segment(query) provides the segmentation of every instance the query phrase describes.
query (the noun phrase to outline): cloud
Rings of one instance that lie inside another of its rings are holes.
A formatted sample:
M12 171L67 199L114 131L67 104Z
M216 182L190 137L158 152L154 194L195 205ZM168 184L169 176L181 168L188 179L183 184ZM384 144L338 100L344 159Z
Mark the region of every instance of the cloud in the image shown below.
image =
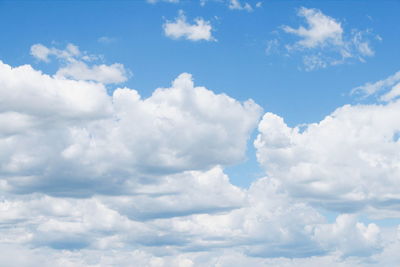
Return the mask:
M96 40L100 43L105 44L110 44L116 42L117 40L116 38L105 36L101 36L103 37L100 37Z
M201 18L196 18L194 24L187 23L186 18L183 11L180 11L178 17L173 21L168 21L163 24L164 34L168 37L175 39L179 39L181 38L192 41L198 41L202 40L209 41L213 41L217 40L212 36L212 31L213 29L209 21L206 21Z
M255 8L259 8L262 7L262 2L254 2L253 4L247 3L249 2L244 2L241 0L211 0L200 0L200 4L201 6L205 6L206 3L211 1L212 2L220 3L224 4L231 10L235 10L251 12L254 11Z
M68 65L68 66L61 68L57 71L56 75L60 77L69 78L79 80L90 80L100 82L106 84L119 83L123 82L127 80L127 72L122 64L116 63L109 65L102 64L89 67L86 63L78 61Z
M53 47L54 48L49 48L41 44L35 44L31 46L31 55L39 60L46 61L44 62L49 62L49 56L54 56L57 58L63 59L69 61L73 61L75 57L77 57L81 56L81 52L77 46L73 44L67 44L66 48L63 50L58 49Z
M365 254L375 253L381 249L380 234L380 230L378 226L372 223L367 225L356 221L356 216L347 214L342 214L336 218L335 224L329 225L321 225L315 229L315 238L325 247L329 250L331 250L330 246L340 251L344 256L355 255L365 256Z
M1 116L10 116L9 123L15 125L9 128L1 127L1 132L5 130L11 131L15 126L17 131L19 127L22 133L30 129L22 126L30 127L40 126L42 123L51 122L53 118L55 123L67 120L88 120L107 116L111 111L111 104L105 88L102 84L97 84L84 81L80 81L61 79L49 76L39 71L35 70L29 65L25 65L14 68L0 61L0 72Z
M394 101L384 105L347 105L339 108L319 122L306 125L302 127L288 127L280 116L270 113L265 114L259 126L259 134L254 144L257 149L257 157L260 163L265 169L268 175L280 179L293 197L304 199L312 203L343 212L348 212L360 210L370 206L385 213L385 209L395 211L398 207L400 196L395 189L400 185L395 177L399 175L399 158L396 152L399 148L398 135L400 128L397 115L400 110L400 101Z
M308 48L313 48L319 46L324 46L330 43L334 45L339 45L339 46L343 44L342 38L343 30L340 23L334 19L328 16L324 15L321 11L314 9L308 9L303 7L298 10L298 16L305 18L308 25L308 28L301 26L297 29L292 28L288 26L284 26L283 29L285 32L297 35L302 39L295 44L298 46Z
M244 201L245 194L241 189L230 184L228 176L224 173L220 167L215 167L207 171L202 172L196 171L191 171L162 177L161 181L141 185L137 184L133 195L127 196L105 196L101 198L104 203L115 210L131 219L138 220L147 220L159 218L167 218L187 216L193 214L210 214L229 211L241 207ZM203 197L207 194L207 198Z
M251 132L255 128L262 109L251 100L241 103L223 94L217 95L203 87L195 87L190 74L184 73L174 80L171 88L158 88L148 99L141 99L137 91L126 88L118 88L110 97L102 84L48 76L27 66L13 68L2 62L0 78L1 107L0 120L9 122L0 128L1 166L3 189L18 192L40 191L55 195L82 195L98 192L129 191L130 180L139 180L148 177L194 170L202 170L218 165L228 165L242 160L245 154L247 141Z
M3 199L0 203L0 217L2 221L1 236L1 243L25 253L28 247L35 249L37 256L44 252L48 254L47 261L60 260L78 262L83 266L87 263L104 265L105 258L112 263L135 258L140 255L145 256L143 260L145 267L153 261L164 263L168 266L174 266L174 258L187 264L208 265L216 261L228 261L239 256L242 262L257 262L261 265L279 259L284 262L289 258L319 257L333 251L332 255L364 257L380 252L380 231L377 226L358 223L354 216L340 215L334 224L328 224L316 210L304 203L290 199L278 181L267 178L261 179L254 183L249 190L240 193L237 188L221 195L221 190L228 180L214 177L214 171L196 176L197 181L192 192L185 192L188 188L185 183L179 187L179 192L188 196L183 198L178 194L165 196L142 192L149 198L153 197L153 203L140 201L139 196L107 197L98 196L82 199L64 198L56 198L38 194ZM162 214L163 209L174 209L194 200L197 194L210 197L209 203L215 205L238 195L242 202L241 207L217 212L188 213L180 216L174 216L143 218L131 216L132 210L141 205ZM168 207L163 201L175 203ZM346 239L351 233L352 239ZM204 180L204 175L211 176ZM194 191L194 198L189 198ZM212 178L217 178L215 183ZM95 255L107 255L101 257Z
M178 3L181 1L177 0L146 0L146 2L151 4L155 4L159 2L172 3Z
M106 84L120 83L124 82L128 79L129 73L125 68L123 64L117 63L109 65L102 64L90 66L85 62L91 62L97 60L97 56L87 54L80 51L78 46L69 43L64 50L62 50L55 48L49 48L41 44L36 44L31 46L31 55L37 59L49 63L51 55L64 62L64 66L57 71L56 76L64 78L68 78L76 80L83 80L94 81Z
M360 94L366 97L376 94L384 92L386 93L380 96L380 100L386 102L390 101L394 99L400 95L399 89L400 83L400 71L382 80L378 81L374 83L367 83L361 86L355 88L350 92L353 94Z
M253 11L253 10L252 6L248 3L246 1L243 5L239 0L229 0L229 6L228 4L229 9L236 10L245 10L249 12Z
M304 66L305 70L310 71L314 70L342 64L353 61L365 62L366 58L374 56L375 52L371 46L371 42L368 37L372 35L372 31L368 29L363 31L352 29L347 32L339 21L327 15L323 14L320 10L316 9L301 7L298 11L298 16L304 18L307 25L294 28L286 25L282 26L283 32L297 37L299 40L292 43L285 42L283 51L292 55L300 55L302 61ZM268 43L267 51L271 50L270 45L277 40L276 38Z
M343 106L318 124L309 124L303 132L299 127L289 128L279 116L267 112L259 123L262 110L253 100L240 102L224 94L217 94L205 87L195 86L192 76L187 73L180 74L169 87L156 89L148 98L142 98L137 91L127 88L116 88L110 96L104 84L83 79L47 75L27 65L16 67L0 62L0 222L1 266L138 266L324 266L355 266L373 262L396 263L399 246L398 229L383 229L372 223L359 222L357 212L364 209L370 214L383 216L397 214L398 206L398 135L400 128L397 118L400 102L394 101L379 105ZM255 180L247 190L231 184L223 169L244 159L248 140L258 123L259 134L255 143L259 162L266 170L267 176ZM42 60L58 57L66 61L72 60L83 53L72 47L61 51L41 48L35 52ZM329 222L321 211L321 207L341 211L334 222Z

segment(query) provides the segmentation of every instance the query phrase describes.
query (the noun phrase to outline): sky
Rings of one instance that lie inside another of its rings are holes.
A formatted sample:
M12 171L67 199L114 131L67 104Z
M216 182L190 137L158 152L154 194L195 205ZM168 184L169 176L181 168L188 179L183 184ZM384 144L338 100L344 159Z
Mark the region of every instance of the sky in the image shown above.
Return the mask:
M185 0L54 0L0 0L0 250L0 266L259 266L396 266L400 261L400 72L398 64L400 57L399 1Z

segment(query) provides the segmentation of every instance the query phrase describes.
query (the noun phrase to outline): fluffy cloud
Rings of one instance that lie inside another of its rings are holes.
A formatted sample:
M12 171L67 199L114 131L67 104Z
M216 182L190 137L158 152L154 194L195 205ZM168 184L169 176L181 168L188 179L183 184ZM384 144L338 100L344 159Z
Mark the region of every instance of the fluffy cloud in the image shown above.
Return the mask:
M301 7L297 15L305 19L307 26L301 26L294 28L286 25L282 27L284 32L295 36L300 39L293 43L285 44L285 50L291 55L300 54L306 70L310 71L313 70L341 64L354 60L364 62L366 58L374 55L374 51L371 46L370 41L368 38L372 34L370 30L361 31L353 29L350 31L345 31L340 22L333 18L322 13L320 10ZM271 51L271 45L273 44L276 51L278 43L282 43L278 39L274 39L268 42L267 51Z
M124 88L115 90L112 96L108 96L103 85L95 83L48 76L27 66L13 68L2 62L0 78L2 100L0 120L7 122L0 127L1 164L0 169L3 189L21 192L46 191L55 194L88 194L87 188L95 187L95 191L130 190L126 186L130 179L139 180L148 177L190 170L202 170L219 164L224 165L232 164L243 159L249 134L256 125L261 111L260 107L251 100L241 103L223 94L217 95L203 87L194 87L191 75L183 73L173 83L171 88L159 88L148 99L142 99L135 90Z
M59 69L55 75L66 78L70 78L80 80L88 80L97 81L105 84L114 83L118 83L123 82L127 80L127 73L122 64L116 63L109 65L102 64L89 67L86 63L82 62L75 62L67 66Z
M30 65L25 65L14 68L0 61L0 84L1 104L0 106L1 116L10 116L16 119L7 120L9 124L32 126L41 124L52 119L71 120L84 120L104 117L111 113L112 109L109 96L107 95L105 87L101 84L92 83L84 81L80 81L61 79L55 78L35 70ZM13 127L5 127L2 125L0 132L7 131L12 131Z
M229 178L223 172L220 167L215 167L205 172L191 171L162 177L162 180L156 183L136 184L134 194L123 196L103 196L101 199L105 204L131 219L144 220L157 219L186 216L188 215L205 213L210 214L227 211L241 207L244 203L245 193L238 188L229 183ZM203 197L207 194L207 198Z
M150 266L154 263L160 264L154 266L175 266L179 263L191 266L200 266L225 263L221 266L229 266L229 262L246 263L253 262L256 266L268 263L295 265L302 262L301 258L315 256L302 263L311 262L340 262L340 257L359 256L367 256L380 252L380 229L373 224L365 225L357 222L354 216L340 215L334 224L326 223L324 219L316 210L301 202L291 200L278 181L265 178L254 183L248 191L241 192L236 188L229 189L221 195L220 189L228 184L226 179L218 179L220 184L210 182L212 177L204 181L204 175L215 175L215 170L207 174L195 174L197 181L192 192L186 192L187 184L173 188L181 194L188 194L183 198L178 194L165 197L149 192L141 192L149 198L160 199L160 201L143 203L138 197L133 195L116 198L116 202L110 204L110 197L97 196L87 199L56 198L38 194L19 197L8 196L0 202L0 216L2 223L0 242L16 252L29 255L33 261L43 253L50 255L45 259L50 263L56 261L68 262L73 266L88 265L115 266L116 262L122 262L137 259L145 266ZM163 209L174 209L193 201L200 192L210 198L210 202L221 203L236 195L240 200L242 206L235 209L221 210L214 213L207 210L198 213L142 218L132 216L132 210L141 205L154 209L158 207L161 215ZM163 201L167 202L174 201L174 206L164 205ZM3 256L0 261L4 262L8 259ZM29 254L32 250L36 252L34 256ZM330 257L322 256L329 253Z
M330 17L325 15L318 10L314 9L308 9L303 7L299 9L298 15L305 18L307 23L309 27L307 28L301 26L297 29L292 28L288 26L284 26L283 30L288 33L291 33L297 35L302 38L296 45L307 48L313 48L319 46L323 46L331 43L334 45L342 45L343 43L342 37L343 31L341 24L334 19Z
M195 23L191 24L186 21L186 17L183 11L180 11L178 17L173 21L168 21L163 24L164 33L168 37L175 39L183 38L192 41L198 41L202 40L209 41L215 41L215 39L212 35L212 27L209 21L206 21L201 18L195 19Z
M224 94L217 94L203 87L195 86L191 74L181 73L169 88L157 88L150 97L142 99L137 91L127 88L118 88L109 96L103 83L76 77L72 79L58 75L48 76L28 65L13 67L0 62L0 222L1 266L215 266L313 266L355 266L370 261L394 263L399 246L394 230L383 230L376 225L357 222L357 214L340 214L332 224L322 215L317 204L343 212L355 211L368 206L371 213L378 214L398 209L398 183L394 177L398 177L398 134L400 126L396 120L400 103L393 101L384 105L344 106L320 123L308 125L305 131L287 126L280 117L268 112L259 125L259 133L256 142L258 160L266 169L267 177L258 179L247 189L241 189L231 184L223 170L224 166L236 163L244 158L248 139L259 121L261 108L251 100L242 103ZM36 46L32 53L41 61L56 57L69 62L82 53L74 46L61 50ZM21 255L18 259L9 255Z
M344 256L353 255L362 255L376 252L380 250L380 230L378 226L374 224L365 225L356 221L356 217L353 215L344 214L336 217L336 222L332 225L321 225L315 229L315 238L325 247L329 250L336 249L341 252Z
M383 105L347 105L338 109L320 122L300 127L289 128L279 116L269 113L265 115L259 126L259 134L255 143L258 159L268 174L281 180L286 186L292 196L305 199L335 210L346 211L360 210L367 206L372 206L383 210L387 209L397 210L400 196L396 190L400 185L398 180L399 172L399 156L397 152L399 148L398 134L400 130L400 126L397 114L400 110L400 101L396 101Z
M77 46L69 43L64 50L62 50L55 48L49 48L41 44L36 44L31 47L31 55L37 59L42 61L49 62L51 55L64 62L64 66L57 71L56 76L63 78L68 78L76 80L83 80L94 81L106 84L119 83L124 82L127 80L129 72L125 69L123 65L119 63L115 63L110 65L100 64L98 65L88 66L87 62L95 61L99 58L96 56L81 52Z

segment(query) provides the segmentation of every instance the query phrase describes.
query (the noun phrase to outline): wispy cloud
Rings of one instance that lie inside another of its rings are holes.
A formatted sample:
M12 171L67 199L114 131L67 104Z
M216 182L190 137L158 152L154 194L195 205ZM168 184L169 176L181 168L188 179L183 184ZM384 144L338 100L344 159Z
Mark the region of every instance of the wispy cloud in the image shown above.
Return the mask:
M93 62L101 58L101 56L91 55L85 52L81 52L78 46L72 44L68 44L65 49L58 49L54 47L49 48L41 44L36 44L31 46L31 55L40 61L49 62L52 56L54 57L62 62L62 67L57 71L56 76L61 77L70 78L78 80L90 80L108 84L125 82L130 74L125 68L123 64L115 63L110 65L102 64L94 64ZM93 64L88 65L89 61Z
M372 95L378 95L380 96L379 100L387 102L390 101L400 96L400 71L384 79L373 83L369 82L361 86L355 88L350 92L353 94L361 94L364 98Z
M169 3L173 3L175 4L180 2L180 0L147 0L145 1L151 4L155 4L161 2Z
M253 7L248 3L247 2L241 3L240 0L229 0L229 6L228 4L229 9L236 10L245 10L249 12L253 11Z
M298 12L298 16L305 18L308 27L301 26L296 29L288 26L284 26L283 29L285 32L297 35L301 38L295 45L300 48L314 48L318 46L325 46L329 44L341 46L343 43L342 37L343 31L341 24L334 19L328 16L324 15L321 11L314 9L309 9L302 7Z
M309 71L324 68L331 66L343 64L353 60L365 62L366 58L374 56L375 52L371 46L371 40L367 38L372 35L371 30L359 30L353 29L346 31L338 20L327 15L316 9L302 7L298 11L297 15L305 20L306 24L295 28L286 25L282 26L283 32L294 36L300 39L292 43L284 42L277 39L272 39L284 46L280 48L290 55L300 55L305 69ZM268 46L266 51L272 51ZM274 44L276 48L276 43L268 43L270 45Z

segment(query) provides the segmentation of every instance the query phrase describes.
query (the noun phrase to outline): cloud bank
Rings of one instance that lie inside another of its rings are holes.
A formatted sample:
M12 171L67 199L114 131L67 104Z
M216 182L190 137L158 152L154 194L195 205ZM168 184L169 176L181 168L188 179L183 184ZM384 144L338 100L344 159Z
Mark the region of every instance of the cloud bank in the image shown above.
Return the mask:
M47 61L54 57L63 61L54 75L45 74L29 65L15 67L0 62L0 217L1 222L0 246L3 252L0 256L0 266L208 266L389 266L398 262L399 227L382 227L373 222L361 221L357 216L362 212L372 219L398 217L399 138L400 126L397 119L400 107L398 100L377 104L345 106L339 108L320 122L291 128L277 114L265 113L252 99L242 102L195 84L191 74L182 73L167 87L158 88L147 98L142 98L138 91L128 88L116 88L111 94L107 93L106 80L74 76L59 75L65 63L79 61L91 62L73 44L62 50L35 45L30 53L39 60ZM254 143L259 163L265 170L265 176L254 181L248 189L233 186L223 168L245 159L247 144L252 133L258 126L258 135ZM336 212L333 219L326 216L326 212Z

